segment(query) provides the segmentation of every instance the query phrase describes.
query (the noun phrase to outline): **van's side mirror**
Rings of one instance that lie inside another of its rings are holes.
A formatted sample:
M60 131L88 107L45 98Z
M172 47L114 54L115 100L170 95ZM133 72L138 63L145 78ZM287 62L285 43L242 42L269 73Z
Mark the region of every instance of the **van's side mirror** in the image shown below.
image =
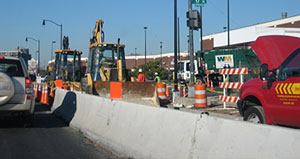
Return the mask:
M260 79L264 81L268 80L269 78L269 71L268 64L262 64L260 68Z

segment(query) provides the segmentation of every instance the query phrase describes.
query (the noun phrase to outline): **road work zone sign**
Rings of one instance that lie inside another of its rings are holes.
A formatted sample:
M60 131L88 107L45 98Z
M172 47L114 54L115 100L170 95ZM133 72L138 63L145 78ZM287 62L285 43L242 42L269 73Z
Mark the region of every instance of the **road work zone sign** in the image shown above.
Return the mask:
M232 69L234 66L233 55L216 55L215 58L216 67L217 69L224 68L224 66L228 67L229 65Z

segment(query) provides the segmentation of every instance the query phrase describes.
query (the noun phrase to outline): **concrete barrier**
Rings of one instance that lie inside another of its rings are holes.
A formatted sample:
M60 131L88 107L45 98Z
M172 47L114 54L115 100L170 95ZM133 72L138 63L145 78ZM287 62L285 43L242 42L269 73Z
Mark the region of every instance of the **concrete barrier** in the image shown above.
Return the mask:
M51 108L51 112L55 115L61 118L68 123L70 123L74 116L77 108L77 101L76 96L77 96L75 92L65 90L61 89L57 89L56 93L59 95L55 95L53 105Z
M78 93L76 91L76 111L71 121L70 125L79 130L96 142L101 144L115 151L122 157L145 158L171 158L178 158L182 159L189 158L299 158L300 154L298 150L300 145L300 130L267 125L254 124L199 114L149 106L136 104ZM64 105L64 99L56 98L54 109L58 109ZM62 96L67 94L65 91L57 90L56 96Z

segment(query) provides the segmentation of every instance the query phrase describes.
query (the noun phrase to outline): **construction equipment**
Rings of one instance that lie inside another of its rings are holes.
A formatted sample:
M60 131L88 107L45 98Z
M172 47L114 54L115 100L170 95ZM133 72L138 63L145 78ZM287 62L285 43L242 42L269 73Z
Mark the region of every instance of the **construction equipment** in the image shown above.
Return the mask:
M117 43L104 43L104 33L103 28L104 20L97 20L93 33L93 36L90 40L87 71L86 77L82 81L82 87L84 91L90 94L94 94L106 97L109 97L111 92L111 82L121 82L121 87L122 100L131 101L133 99L137 99L134 101L141 101L141 97L142 98L152 99L155 94L155 83L128 82L130 81L128 73L129 72L126 68L125 55L125 45L121 44L119 38ZM143 90L143 94L141 94L141 90ZM143 88L149 88L146 90ZM151 103L157 103L156 101Z
M70 87L74 87L74 89L79 91L81 87L80 88L80 83L81 79L83 76L81 64L81 59L82 51L72 50L68 47L68 38L64 36L64 49L55 51L55 61L53 65L52 66L48 65L48 71L50 75L50 85L51 87L55 87L67 89L70 89Z
M104 43L104 38L103 25L104 21L102 20L98 20L97 19L96 24L94 31L94 35L90 40L90 48L89 46L90 51L89 53L87 73L91 75L92 81L118 81L123 82L128 81L128 74L126 69L125 56L125 50L124 52L125 45L121 44L120 43L120 39L118 39L118 43ZM101 37L100 35L101 32Z

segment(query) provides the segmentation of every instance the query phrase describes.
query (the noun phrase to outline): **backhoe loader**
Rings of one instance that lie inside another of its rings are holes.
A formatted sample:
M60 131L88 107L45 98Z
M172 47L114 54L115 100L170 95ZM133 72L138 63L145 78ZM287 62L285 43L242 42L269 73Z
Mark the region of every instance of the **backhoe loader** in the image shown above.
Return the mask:
M122 86L120 91L122 95L121 99L128 101L158 105L158 101L156 95L156 84L152 82L129 82L128 70L126 70L125 53L125 45L121 44L119 38L117 43L105 43L104 41L103 20L97 20L96 23L95 28L93 32L93 36L90 40L87 71L86 77L82 81L82 88L88 93L106 97L110 97L112 91L111 88L111 82L118 82Z
M48 66L48 71L50 75L50 86L54 88L58 87L59 88L70 89L71 85L72 86L74 90L80 91L80 83L81 79L83 76L81 64L81 59L82 51L72 50L68 47L68 38L64 36L64 46L62 50L56 50L55 53L55 61L53 65L52 66Z

